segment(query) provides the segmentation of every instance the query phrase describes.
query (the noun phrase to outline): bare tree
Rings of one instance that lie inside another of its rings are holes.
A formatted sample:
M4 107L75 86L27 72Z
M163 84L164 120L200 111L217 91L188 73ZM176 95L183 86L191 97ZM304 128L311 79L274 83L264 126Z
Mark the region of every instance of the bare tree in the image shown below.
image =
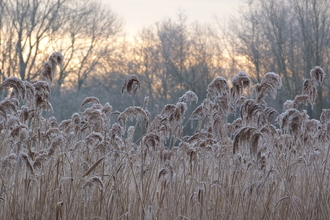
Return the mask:
M187 71L185 67L184 62L186 60L189 46L189 42L187 36L186 18L182 15L179 15L178 22L175 22L170 19L165 20L161 22L157 23L157 33L160 43L161 53L164 60L164 72L162 80L163 90L164 94L162 95L165 97L171 93L179 92L185 88L185 81L184 81Z
M309 73L311 69L315 66L322 66L327 73L330 69L329 68L330 60L328 55L330 51L330 2L326 0L304 0L300 1L294 0L290 0L291 4L297 17L299 30L302 37L301 42L301 48L303 49L304 73L305 77L309 77ZM318 97L316 107L317 115L320 115L321 111L325 104L323 98L323 87L318 87ZM328 92L330 91L326 90Z
M61 50L66 58L66 64L58 75L57 86L59 88L61 87L68 75L71 75L71 85L75 86L79 91L89 75L94 72L103 65L103 59L107 59L116 49L117 39L120 35L122 27L122 22L110 8L97 2L84 0L79 0L78 3L73 1L66 5L61 12L61 16L64 18L65 22L62 26L60 34L55 36L58 40L54 47L58 50Z
M0 10L1 14L0 23L0 63L1 73L6 77L15 75L19 77L23 80L28 80L35 79L39 75L43 62L46 61L50 53L56 51L61 51L65 57L65 63L58 75L56 83L58 89L62 86L67 76L71 74L70 80L74 79L76 87L79 90L89 75L101 66L102 60L115 50L116 40L121 31L122 23L115 13L110 10L109 7L96 1L78 0L28 0L24 1L16 0L4 0L0 2Z
M192 90L200 96L205 96L205 89L210 82L216 75L225 74L224 67L223 51L217 33L209 26L200 24L196 22L188 24L184 15L180 14L177 20L165 19L148 28L143 29L139 34L134 45L134 53L133 51L135 73L140 74L149 91L149 97L158 97L164 101L176 101L182 94L188 90Z
M278 72L283 79L284 88L282 99L292 99L294 94L301 92L303 79L310 77L309 73L312 68L316 66L323 66L326 72L328 71L329 58L325 55L329 53L330 40L329 13L330 2L325 0L305 0L301 1L295 0L286 1L282 0L268 0L266 1L257 0L248 2L246 10L242 10L239 19L233 21L227 30L229 33L228 41L231 47L234 48L233 58L238 61L237 57L244 56L252 65L251 71L255 72L256 80L259 81L260 75L270 71ZM319 115L324 105L322 95L322 87L318 89L319 96L316 108L317 110L315 116Z
M139 33L136 39L135 45L133 49L134 58L134 62L132 62L132 69L134 74L138 74L143 76L143 81L146 85L148 89L148 94L150 99L152 100L156 97L162 97L164 93L162 92L163 90L162 84L156 82L160 80L164 71L163 59L161 55L161 52L159 44L159 40L153 28L149 27L150 28L143 28Z
M7 64L3 64L3 69L5 76L13 75L17 75L24 80L30 80L36 77L40 69L36 69L35 66L40 66L40 59L45 58L44 47L50 36L54 34L58 31L58 28L54 28L54 24L58 18L57 15L65 0L46 0L48 1L36 0L21 1L17 0L3 0L0 6L3 13L2 18L6 22L1 25L1 38L3 39L1 47L1 52L2 60Z
M197 22L194 22L191 27L189 34L190 43L189 44L189 51L188 56L185 62L186 64L187 74L185 80L187 85L186 90L194 90L199 97L205 97L207 92L205 89L210 82L216 77L220 75L227 76L228 72L226 63L227 61L224 56L224 48L219 39L219 37L215 30L209 25L203 24L203 25Z

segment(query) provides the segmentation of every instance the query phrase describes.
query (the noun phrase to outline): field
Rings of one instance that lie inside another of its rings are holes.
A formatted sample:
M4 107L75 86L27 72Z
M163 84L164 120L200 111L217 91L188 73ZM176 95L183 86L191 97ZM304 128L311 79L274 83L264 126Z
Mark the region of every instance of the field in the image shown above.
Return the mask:
M142 106L129 105L125 111L119 112L108 103L101 104L96 97L87 97L82 103L78 112L72 115L71 119L59 122L54 117L44 118L41 112L53 109L48 100L51 92L51 84L57 66L62 64L63 58L60 53L53 53L44 67L42 75L46 81L26 82L14 77L6 78L1 85L0 89L10 89L9 96L0 102L0 219L167 219L179 220L190 219L330 219L329 133L330 125L328 109L324 109L319 120L310 119L305 109L307 105L313 106L317 97L316 88L322 84L326 73L318 66L311 70L311 78L305 80L301 94L283 104L283 113L267 106L265 100L266 94L276 98L277 91L281 86L281 78L276 73L266 73L259 84L254 85L254 98L245 98L245 90L252 87L249 76L245 72L241 72L229 81L223 77L217 77L208 85L206 97L190 116L186 114L191 102L198 102L195 92L188 91L175 103L167 105L154 116L148 111L148 96ZM123 80L123 93L127 93L134 101L139 92L140 82L137 76L132 75ZM187 135L183 131L186 126L191 126L192 134ZM238 117L229 124L228 117L233 114ZM143 131L144 135L137 137L137 130Z

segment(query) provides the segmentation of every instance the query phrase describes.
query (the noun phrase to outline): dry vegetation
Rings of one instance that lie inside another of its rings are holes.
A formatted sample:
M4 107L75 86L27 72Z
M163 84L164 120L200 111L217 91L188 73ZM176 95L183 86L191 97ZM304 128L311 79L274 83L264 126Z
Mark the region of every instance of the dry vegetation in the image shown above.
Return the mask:
M59 123L54 117L42 118L42 111L52 109L48 99L50 95L50 86L58 65L63 65L63 55L55 52L45 64L42 75L46 81L26 82L14 77L5 79L0 89L10 89L10 96L0 102L0 188L0 219L187 219L330 219L329 164L329 109L323 110L320 120L310 119L304 108L315 103L317 87L322 84L326 73L318 66L311 70L311 78L304 81L301 95L284 103L284 110L281 114L266 104L264 97L269 94L274 97L281 86L281 79L276 73L267 73L259 84L254 86L254 100L244 97L244 89L252 87L248 75L243 71L231 79L231 87L225 78L217 77L208 85L206 97L190 116L185 114L190 102L198 100L197 96L191 91L186 92L176 104L168 104L153 118L148 110L148 97L142 106L131 106L122 112L115 111L109 103L102 105L96 97L87 97L72 118ZM122 90L134 99L140 88L138 76L127 76ZM182 133L185 126L192 126L194 133L187 136ZM138 126L146 132L139 139L134 138ZM238 117L232 123L228 123L228 117L236 110Z

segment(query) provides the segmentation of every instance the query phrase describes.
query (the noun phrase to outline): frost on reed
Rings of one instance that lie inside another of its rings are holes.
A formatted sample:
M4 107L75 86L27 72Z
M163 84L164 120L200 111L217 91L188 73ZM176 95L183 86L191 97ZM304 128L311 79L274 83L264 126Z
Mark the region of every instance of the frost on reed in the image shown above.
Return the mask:
M231 89L230 90L232 96L235 101L237 101L243 93L243 91L244 89L249 87L250 85L250 79L246 72L242 71L237 75L232 78L232 85L233 85Z
M277 74L273 72L269 72L263 77L260 83L256 84L254 88L256 93L256 100L259 104L260 103L266 104L264 100L264 98L266 94L266 92L269 92L271 96L275 99L277 94L277 89L280 89L282 86L282 81L278 74Z
M189 90L186 92L185 93L185 94L179 98L179 102L183 102L187 103L190 102L190 103L194 101L197 103L198 101L198 97L193 91Z
M126 77L122 88L122 95L126 91L131 98L132 96L133 101L133 105L135 105L135 99L140 89L140 82L137 75L130 75Z
M16 77L7 77L0 86L0 90L2 90L12 88L12 91L10 97L13 98L19 99L20 97L23 99L25 99L26 93L26 87L24 82Z
M26 82L14 77L5 79L0 89L11 89L9 96L0 102L0 219L330 219L329 201L330 177L329 159L330 131L329 109L324 109L319 120L310 118L304 109L306 105L313 105L317 97L316 89L325 79L325 73L319 66L311 70L311 78L304 81L302 93L284 103L283 112L277 112L274 108L268 107L264 97L268 92L274 99L281 85L281 79L276 73L267 73L255 87L255 96L247 96L244 91L252 86L249 76L243 71L232 78L232 87L224 77L218 76L208 85L207 95L188 116L189 102L198 102L198 96L192 91L188 91L180 97L177 103L169 103L152 118L148 108L148 96L141 106L129 106L120 113L108 103L102 104L97 97L87 97L69 119L58 122L55 117L43 118L42 111L51 109L49 98L51 91L51 84L57 65L63 65L63 57L58 53L53 53L45 64L42 74L47 81L36 81ZM122 93L126 92L134 99L140 88L140 82L136 75L125 78ZM184 129L189 123L192 133L186 134ZM236 116L232 122L227 121L229 116Z
M61 52L55 52L51 54L48 60L49 61L44 62L43 67L41 74L42 77L51 84L56 73L56 70L57 66L63 67L64 58Z

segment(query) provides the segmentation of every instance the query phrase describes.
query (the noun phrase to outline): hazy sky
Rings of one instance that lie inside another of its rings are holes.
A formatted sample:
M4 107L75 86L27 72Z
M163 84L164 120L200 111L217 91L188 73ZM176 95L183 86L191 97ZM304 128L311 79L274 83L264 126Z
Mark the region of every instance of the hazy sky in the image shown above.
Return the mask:
M176 18L176 16L181 9L188 17L188 22L197 21L204 23L210 23L214 22L214 15L220 18L229 16L236 13L242 0L102 0L109 4L112 10L124 20L124 25L125 31L131 35L133 35L139 30L144 27L150 26L156 22L168 17L172 18Z

